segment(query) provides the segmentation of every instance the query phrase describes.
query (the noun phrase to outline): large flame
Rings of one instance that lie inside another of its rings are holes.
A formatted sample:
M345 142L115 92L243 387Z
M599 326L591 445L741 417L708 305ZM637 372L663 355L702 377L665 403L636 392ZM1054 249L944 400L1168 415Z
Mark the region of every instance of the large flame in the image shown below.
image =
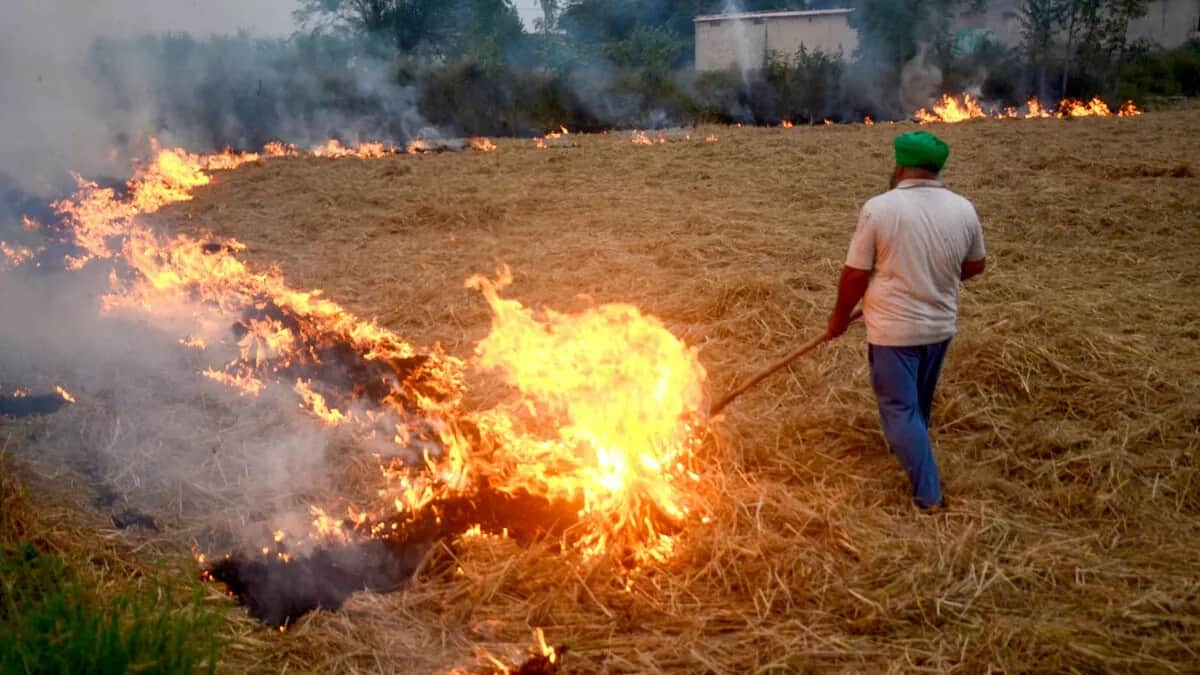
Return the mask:
M501 493L524 494L578 506L579 519L567 539L587 555L610 551L637 562L665 558L674 532L688 513L693 447L698 438L704 371L693 353L658 322L629 305L605 305L574 316L549 312L540 317L498 293L510 278L506 271L499 282L471 278L495 312L492 331L475 352L480 367L498 373L514 390L518 400L487 411L463 411L465 363L436 349L421 352L388 329L356 317L318 292L290 288L277 270L254 271L236 257L245 248L237 241L163 233L142 218L169 204L190 200L195 189L211 183L213 172L300 153L293 147L272 143L261 153L197 155L176 149L158 150L151 161L139 167L123 193L82 180L75 195L55 205L77 250L66 262L71 269L109 260L111 286L102 300L103 311L139 313L179 332L179 343L209 358L199 374L251 397L271 388L295 398L297 405L320 423L342 432L382 458L379 492L347 514L356 527L392 513L415 514L436 499L469 494L481 484ZM333 141L312 150L310 156L370 158L396 151L380 144L347 147ZM332 536L342 530L328 510L315 505L312 537Z
M959 122L974 119L988 117L976 99L969 94L965 93L958 97L954 97L948 94L944 94L939 101L932 106L932 111L922 108L915 113L916 119L923 124L934 122Z
M1085 102L1080 100L1070 99L1065 99L1059 103L1058 117L1087 117L1091 116L1104 117L1111 117L1112 113L1108 105L1102 100L1097 97Z
M491 334L477 346L478 365L494 370L521 393L517 415L498 408L480 421L506 449L490 472L504 477L500 489L523 489L553 500L581 501L585 532L579 539L587 550L595 552L617 548L659 557L670 542L661 529L680 523L689 509L685 499L695 475L691 469L696 420L700 419L705 373L694 352L672 335L661 323L629 305L605 305L572 315L547 310L540 317L517 301L501 297L500 290L512 281L506 268L496 282L475 275L467 283L483 293L494 312Z
M260 159L259 155L223 153L205 156L163 149L128 182L127 197L83 180L76 195L55 204L80 252L67 259L68 268L78 268L101 258L115 260L109 292L101 300L105 312L135 312L160 319L167 325L184 327L179 339L185 346L210 354L210 364L201 375L234 388L242 395L256 396L273 382L295 390L300 405L326 423L340 426L365 446L385 454L426 452L440 441L436 428L442 417L454 414L462 393L460 361L436 351L419 355L409 343L373 322L360 320L317 291L302 292L288 287L278 271L253 272L234 255L245 248L234 240L213 241L180 234L170 236L148 226L141 217L171 203L189 200L193 189L211 182L210 171L222 170ZM309 379L326 368L351 368L371 384L365 390L333 387ZM348 149L347 157L373 156L378 144ZM421 405L420 416L408 408L413 400ZM330 146L323 146L312 153L324 157ZM291 153L267 151L267 156L284 156ZM228 326L235 325L239 333L231 335Z

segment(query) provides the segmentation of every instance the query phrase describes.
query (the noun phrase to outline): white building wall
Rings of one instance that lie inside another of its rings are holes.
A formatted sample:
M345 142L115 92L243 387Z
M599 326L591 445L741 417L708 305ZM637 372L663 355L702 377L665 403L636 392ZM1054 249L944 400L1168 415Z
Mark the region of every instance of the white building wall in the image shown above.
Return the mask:
M766 42L766 22L762 20L723 20L700 22L696 23L695 68L700 71L710 71L737 68L743 70L760 68L765 64Z
M802 46L811 51L819 50L831 54L840 52L848 59L857 47L857 33L850 27L846 13L805 16L792 16L782 15L740 18L697 20L695 24L695 68L700 71L711 71L731 69L752 70L764 67L770 54L777 53L788 56L795 54Z
M789 55L794 54L802 45L809 51L820 51L830 54L842 53L847 58L851 57L858 44L856 31L850 27L846 14L832 16L788 17L766 23L768 51Z
M736 68L744 71L764 67L771 52L792 56L802 45L811 50L819 50L832 54L841 51L847 58L851 57L858 44L856 31L849 26L848 13L769 12L758 15L735 15L743 18L698 17L695 23L695 64L698 71L710 71ZM1146 40L1166 48L1173 48L1193 39L1200 39L1200 0L1151 0L1147 16L1130 23L1129 40ZM952 24L953 38L957 49L969 51L985 40L994 40L1011 47L1017 47L1023 41L1019 0L989 0L980 12L961 14Z

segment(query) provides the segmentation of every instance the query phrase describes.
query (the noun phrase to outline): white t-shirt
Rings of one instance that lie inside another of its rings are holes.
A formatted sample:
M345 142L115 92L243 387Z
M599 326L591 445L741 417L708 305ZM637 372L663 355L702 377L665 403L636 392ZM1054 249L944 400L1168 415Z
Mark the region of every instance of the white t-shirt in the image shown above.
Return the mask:
M846 260L846 266L873 272L863 303L868 342L881 346L912 346L936 343L952 338L956 331L957 303L963 262L985 258L985 247L981 224L973 205L935 180L904 180L890 191L873 198L864 205Z

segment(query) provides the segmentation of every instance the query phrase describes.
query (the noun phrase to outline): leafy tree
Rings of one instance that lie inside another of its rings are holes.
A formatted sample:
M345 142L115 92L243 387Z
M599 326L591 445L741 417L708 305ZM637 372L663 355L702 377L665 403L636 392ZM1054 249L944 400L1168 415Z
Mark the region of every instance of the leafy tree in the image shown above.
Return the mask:
M601 55L613 45L629 40L640 30L651 29L656 32L656 39L668 38L674 45L670 51L674 54L671 67L684 66L690 58L694 42L693 18L710 10L713 0L574 0L563 9L558 24L573 41L584 48L598 50ZM619 51L625 48L615 47Z
M1053 53L1055 36L1062 21L1065 8L1061 0L1024 0L1019 8L1024 49L1036 74L1035 92L1038 97L1043 100L1048 96L1047 87L1047 73Z
M1135 19L1146 15L1149 8L1149 0L1111 0L1108 7L1107 36L1108 49L1109 53L1108 76L1110 86L1115 85L1115 79L1117 70L1126 56L1128 45L1128 35L1130 23Z
M558 16L560 8L560 4L558 0L539 0L539 4L542 11L542 17L537 20L537 27L544 33L548 33L554 30L557 24Z
M427 49L435 55L454 56L470 53L489 53L497 51L498 47L520 36L522 28L519 16L509 0L301 0L301 8L295 13L302 24L325 23L357 34L385 39L401 52L412 52L419 49Z
M523 34L523 25L515 8L509 0L458 0L458 2L446 2L451 20L446 33L452 53L456 55L468 54L486 60L498 60L506 47L519 42Z
M1149 96L1180 97L1200 97L1200 40L1194 40L1189 43L1171 50L1149 50L1136 54L1121 66L1117 94L1120 99L1138 99Z
M788 59L774 54L768 64L767 81L777 93L782 111L781 117L796 121L818 122L837 113L841 90L843 63L839 56L827 54L819 50L811 51L802 46Z
M1056 0L1059 7L1059 18L1066 33L1066 41L1062 69L1061 88L1063 95L1067 95L1069 80L1073 68L1078 65L1083 72L1092 71L1099 80L1111 86L1123 59L1127 56L1128 30L1132 20L1145 15L1148 10L1149 0Z
M949 25L955 11L965 4L967 0L857 0L852 3L855 10L849 16L850 23L858 31L859 47L856 54L863 70L873 71L877 80L876 86L883 91L899 92L903 67L918 55L923 45L933 46L938 51L948 55Z
M639 25L625 39L603 45L601 52L608 62L616 67L618 74L614 88L619 95L624 94L637 104L637 115L644 116L655 108L672 107L679 94L677 90L674 66L682 61L683 45L675 34L666 29ZM630 120L633 124L639 120Z

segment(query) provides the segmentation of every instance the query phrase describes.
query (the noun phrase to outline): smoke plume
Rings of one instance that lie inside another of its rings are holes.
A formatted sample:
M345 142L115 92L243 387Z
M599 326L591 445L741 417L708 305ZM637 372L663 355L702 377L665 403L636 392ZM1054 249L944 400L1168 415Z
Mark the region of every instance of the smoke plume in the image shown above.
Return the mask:
M71 171L90 177L125 175L131 157L145 156L149 137L201 151L255 148L272 139L306 146L333 137L350 142L365 139L402 143L429 129L416 110L414 90L398 85L386 65L327 45L318 37L275 40L290 28L283 18L294 3L284 0L244 3L223 0L201 3L172 0L147 4L121 0L79 4L54 0L8 6L0 30L0 81L5 82L5 96L0 98L0 142L6 150L0 157L0 174L26 191L39 195L62 195L72 184ZM268 20L274 36L269 39L246 34L225 38L210 36Z

